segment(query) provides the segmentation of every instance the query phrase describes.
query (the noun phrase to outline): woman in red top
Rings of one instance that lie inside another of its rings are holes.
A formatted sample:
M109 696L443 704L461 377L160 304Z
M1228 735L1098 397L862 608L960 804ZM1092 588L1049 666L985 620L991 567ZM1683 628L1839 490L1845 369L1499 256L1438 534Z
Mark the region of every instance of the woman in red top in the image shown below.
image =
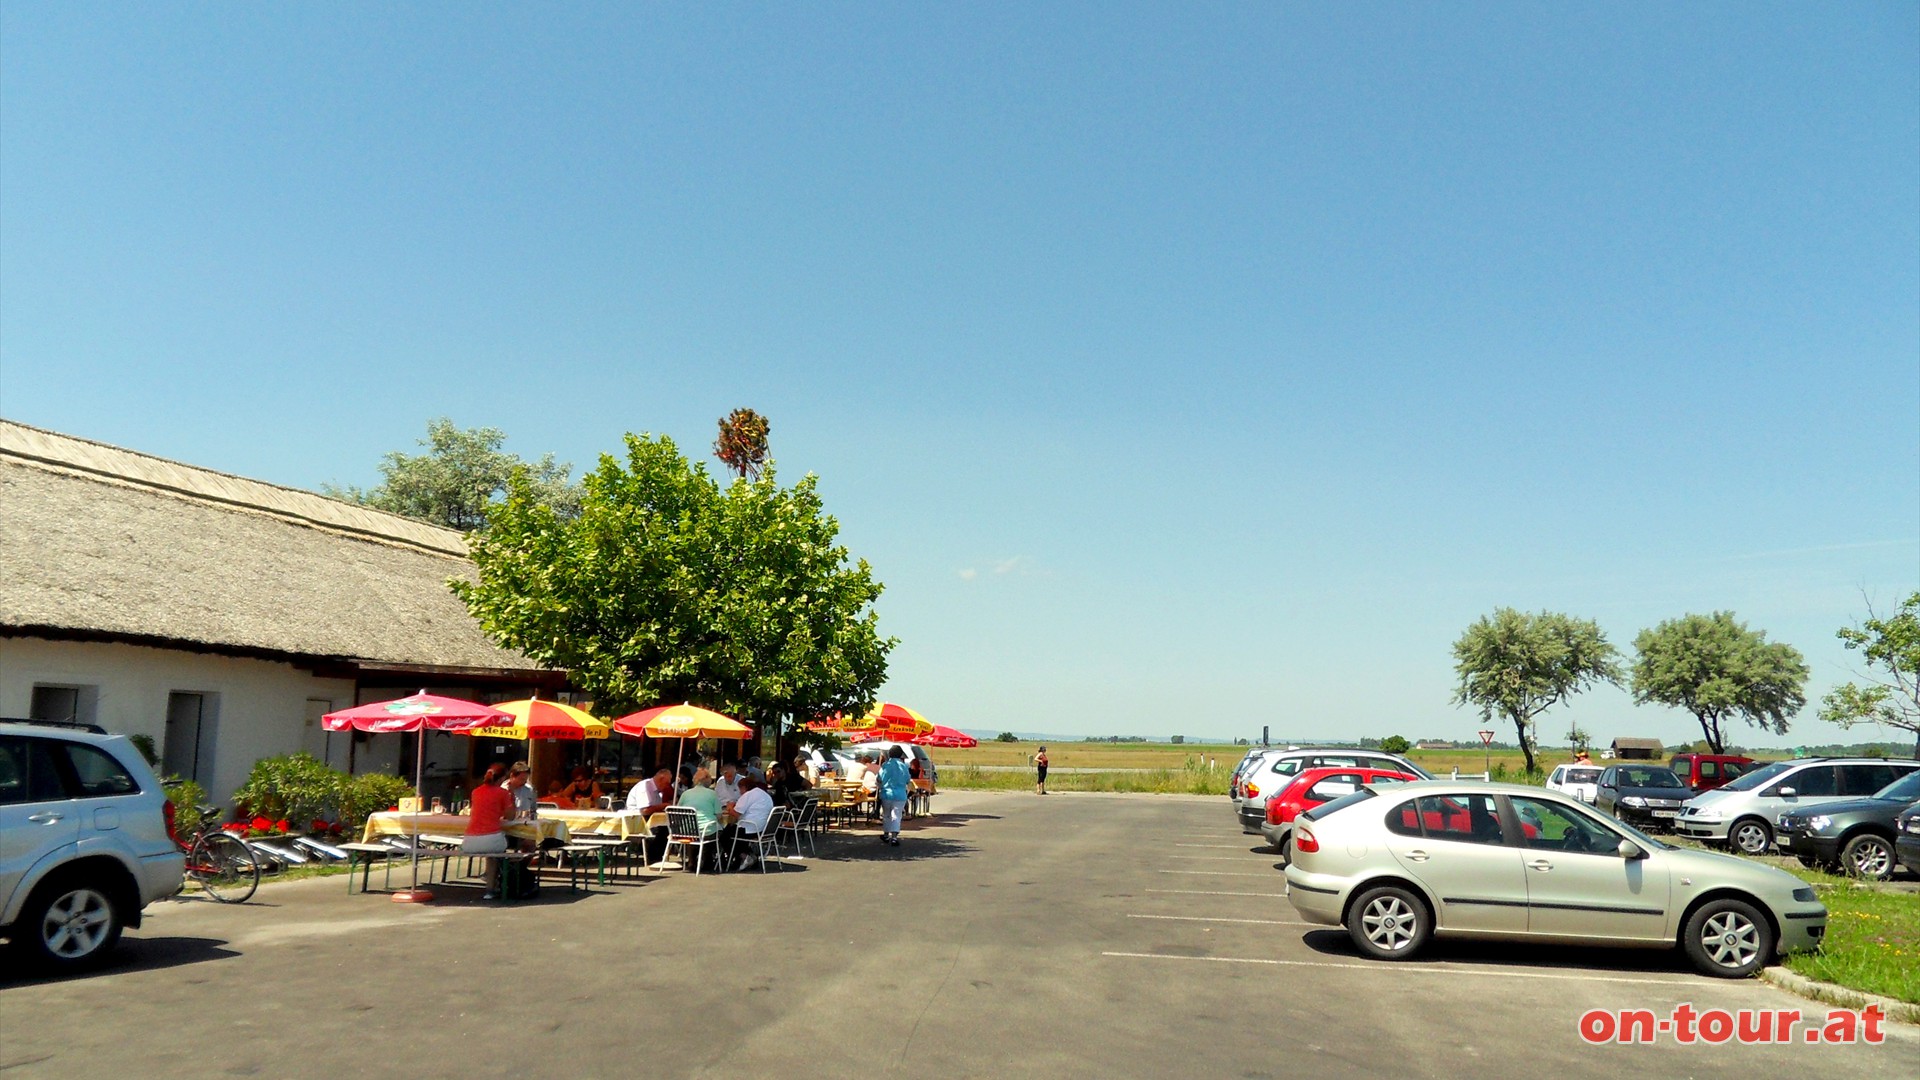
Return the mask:
M462 845L462 852L474 855L503 855L507 850L507 839L503 830L503 822L513 815L513 797L501 784L507 768L498 762L490 765L481 783L472 790L470 817ZM487 889L484 899L497 899L501 863L498 859L488 860Z

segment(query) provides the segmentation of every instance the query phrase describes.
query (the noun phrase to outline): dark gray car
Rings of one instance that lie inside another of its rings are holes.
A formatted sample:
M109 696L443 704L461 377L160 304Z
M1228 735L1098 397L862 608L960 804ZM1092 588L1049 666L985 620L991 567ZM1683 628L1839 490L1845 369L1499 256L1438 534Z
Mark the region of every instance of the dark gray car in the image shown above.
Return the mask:
M1896 862L1897 820L1904 810L1920 801L1920 773L1915 771L1870 796L1827 803L1805 810L1787 812L1780 817L1775 839L1783 851L1799 858L1803 865L1826 867L1871 880L1884 880L1892 876Z
M1671 829L1682 805L1693 793L1671 769L1662 766L1630 764L1609 766L1602 773L1596 787L1595 806L1629 824L1644 828Z

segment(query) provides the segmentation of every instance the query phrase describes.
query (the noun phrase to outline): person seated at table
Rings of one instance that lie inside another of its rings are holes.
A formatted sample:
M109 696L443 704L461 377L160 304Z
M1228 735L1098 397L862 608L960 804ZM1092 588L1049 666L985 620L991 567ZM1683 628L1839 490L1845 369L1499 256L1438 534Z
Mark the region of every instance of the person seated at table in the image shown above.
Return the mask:
M572 799L565 794L565 785L556 779L549 786L548 792L537 801L544 803L550 803L561 809L573 809Z
M718 836L721 830L723 811L719 800L711 785L711 776L704 767L695 770L691 785L680 796L677 805L693 809L698 819L698 827L702 836Z
M575 809L595 809L603 792L587 767L577 767L572 770L570 782L561 791L564 800L563 804Z
M663 765L657 769L653 776L634 786L627 796L626 809L643 815L647 818L663 813L666 807L673 804L676 797L672 768ZM667 843L668 833L667 827L663 824L652 829L646 845L646 857L649 862L655 861L661 857Z
M796 754L786 769L789 781L795 790L801 791L810 790L813 786L812 769L803 754Z
M464 854L479 856L488 855L504 855L507 851L507 838L504 831L504 823L513 813L513 796L500 784L508 771L506 765L496 762L489 766L481 784L475 787L471 796L472 807L461 848ZM487 864L487 887L483 899L496 899L499 895L500 859L488 859Z
M762 759L756 755L748 759L745 766L744 774L752 777L757 781L764 784L767 778Z
M785 765L776 763L769 768L766 784L767 792L777 805L790 805L793 794L800 789L796 787Z
M719 778L713 783L713 789L723 808L731 808L737 800L742 789L741 778L737 766L730 761L720 767Z
M864 770L860 780L862 790L866 793L873 794L877 789L880 765L879 760L876 756L863 755L861 759Z
M531 819L537 815L537 797L531 782L529 764L524 761L516 761L509 768L505 787L513 797L514 809L513 816L518 819Z
M716 835L721 826L722 806L712 784L712 777L704 767L694 771L691 785L680 796L675 805L693 808L698 816L700 829L703 835Z
M849 785L864 785L868 774L867 763L864 755L854 755L847 767L844 782Z
M731 851L737 842L752 838L758 838L767 825L774 807L774 801L770 793L757 781L749 775L740 780L742 791L735 805L737 820L722 830L721 845L723 850ZM744 855L736 868L750 868L759 861L756 855Z

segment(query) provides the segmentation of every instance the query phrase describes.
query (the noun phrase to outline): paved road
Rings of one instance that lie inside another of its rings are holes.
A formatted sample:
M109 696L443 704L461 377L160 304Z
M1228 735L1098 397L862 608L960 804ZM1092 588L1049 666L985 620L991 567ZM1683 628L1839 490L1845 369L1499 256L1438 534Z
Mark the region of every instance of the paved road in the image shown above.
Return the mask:
M1920 1034L1902 1026L1885 1046L1585 1046L1574 1025L1587 1008L1817 1008L1763 984L1703 979L1666 954L1446 947L1425 964L1361 962L1340 935L1299 926L1271 864L1234 825L1224 798L979 792L940 796L942 816L912 829L898 853L861 834L834 838L790 872L691 879L675 876L507 909L459 897L419 909L346 893L339 878L275 885L240 909L184 900L158 905L111 971L54 982L0 982L0 1071L11 1077L395 1076L530 1077L1014 1076L1441 1077L1912 1077Z

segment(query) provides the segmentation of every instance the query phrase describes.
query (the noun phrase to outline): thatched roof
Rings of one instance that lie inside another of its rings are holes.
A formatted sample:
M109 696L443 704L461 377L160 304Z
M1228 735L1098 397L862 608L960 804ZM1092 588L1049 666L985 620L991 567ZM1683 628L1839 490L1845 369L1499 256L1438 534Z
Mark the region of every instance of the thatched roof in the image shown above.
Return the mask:
M0 420L0 633L132 640L241 654L435 667L540 670L526 657L490 643L445 583L451 577L473 575L463 534L293 489L227 475Z

